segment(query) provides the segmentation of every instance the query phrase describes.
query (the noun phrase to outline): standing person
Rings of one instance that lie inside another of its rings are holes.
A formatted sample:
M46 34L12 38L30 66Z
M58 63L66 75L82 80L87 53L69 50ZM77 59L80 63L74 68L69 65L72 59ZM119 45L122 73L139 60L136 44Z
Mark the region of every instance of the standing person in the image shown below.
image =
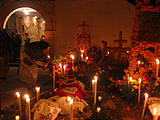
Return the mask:
M50 47L48 43L44 41L40 41L42 42L33 42L28 45L30 46L28 46L24 49L25 50L20 53L22 53L20 59L21 57L21 60L19 72L19 76L20 80L28 84L28 88L34 88L32 87L36 85L36 84L38 73L38 65L42 66L44 68L48 66L48 62L43 62L46 61L47 56L49 52L49 49Z
M6 79L9 68L8 65L8 47L9 49L8 43L8 39L6 34L8 34L3 30L2 32L0 29L0 82L1 82Z
M15 42L16 44L15 43L16 47L15 45L16 50L15 48L16 58L20 58L20 53L22 40L19 34L17 34L15 38Z

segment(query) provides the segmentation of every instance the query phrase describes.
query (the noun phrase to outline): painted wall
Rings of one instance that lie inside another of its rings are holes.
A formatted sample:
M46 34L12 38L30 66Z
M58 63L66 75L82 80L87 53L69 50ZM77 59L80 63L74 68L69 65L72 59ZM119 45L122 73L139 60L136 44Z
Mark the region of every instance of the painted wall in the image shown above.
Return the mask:
M114 47L119 45L113 42L113 41L117 39L118 39L119 34L119 30L123 32L123 38L130 41L128 43L123 46L125 47L130 46L132 29L134 22L135 10L135 6L129 3L124 0L57 0L56 3L56 32L55 51L56 55L63 54L66 50L74 48L77 48L77 33L81 32L81 28L78 26L84 21L84 19L89 26L87 30L90 33L91 37L91 45L98 45L102 47L101 40L106 40L107 41L109 46Z

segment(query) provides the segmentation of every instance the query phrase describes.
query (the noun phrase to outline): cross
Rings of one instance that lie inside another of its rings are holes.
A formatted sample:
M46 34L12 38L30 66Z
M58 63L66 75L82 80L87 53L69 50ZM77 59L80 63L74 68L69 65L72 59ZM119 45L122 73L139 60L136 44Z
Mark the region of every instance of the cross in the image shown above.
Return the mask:
M117 42L119 44L118 49L118 57L121 62L121 53L123 48L122 44L123 46L123 43L127 43L127 40L123 40L122 37L122 31L120 31L119 35L119 39L118 40L114 40L114 42Z
M83 23L78 26L82 27L83 31L83 34L85 34L85 27L89 26L85 23L85 21L83 21Z
M123 48L122 44L123 46L123 43L127 43L127 40L123 40L122 37L122 31L120 31L119 35L119 39L118 40L114 40L115 43L116 41L119 45L119 47L117 48L122 49Z

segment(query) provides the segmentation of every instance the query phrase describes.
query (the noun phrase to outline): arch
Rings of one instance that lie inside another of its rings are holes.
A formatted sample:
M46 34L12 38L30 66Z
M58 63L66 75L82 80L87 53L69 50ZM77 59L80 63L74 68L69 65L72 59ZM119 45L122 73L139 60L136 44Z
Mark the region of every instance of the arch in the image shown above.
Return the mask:
M6 18L3 24L3 29L7 28L6 27L7 22L11 15L18 11L23 10L30 10L34 11L38 13L42 16L38 11L32 8L28 7L20 7L22 8L18 8L12 11Z

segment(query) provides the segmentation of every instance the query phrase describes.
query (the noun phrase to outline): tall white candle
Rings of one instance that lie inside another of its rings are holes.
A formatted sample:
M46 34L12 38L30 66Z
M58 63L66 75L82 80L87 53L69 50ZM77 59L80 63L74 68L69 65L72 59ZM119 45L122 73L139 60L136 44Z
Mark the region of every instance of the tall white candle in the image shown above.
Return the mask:
M159 59L156 59L156 79L158 79L159 71Z
M37 87L35 88L36 90L37 102L39 101L40 91L40 87Z
M73 120L73 99L70 97L68 97L68 100L70 105L70 109L69 114L70 120Z
M53 78L53 92L55 88L55 66L53 64L53 72L52 70Z
M145 93L145 97L143 109L142 114L141 120L143 120L145 110L148 97L148 95L149 94Z
M30 98L28 98L30 97L26 98L26 102L28 105L28 120L31 120L31 116L30 105Z
M95 81L94 86L95 84L94 89L95 89L94 92L94 105L96 105L97 93L97 78L96 76Z
M138 105L140 101L140 99L141 87L141 79L139 77L139 83L138 96Z
M16 92L16 95L18 100L19 110L21 119L22 117L22 111L21 102L20 93L18 92Z
M95 85L95 80L92 80L92 92L94 95L94 89L95 91L94 85L95 87L94 83Z

